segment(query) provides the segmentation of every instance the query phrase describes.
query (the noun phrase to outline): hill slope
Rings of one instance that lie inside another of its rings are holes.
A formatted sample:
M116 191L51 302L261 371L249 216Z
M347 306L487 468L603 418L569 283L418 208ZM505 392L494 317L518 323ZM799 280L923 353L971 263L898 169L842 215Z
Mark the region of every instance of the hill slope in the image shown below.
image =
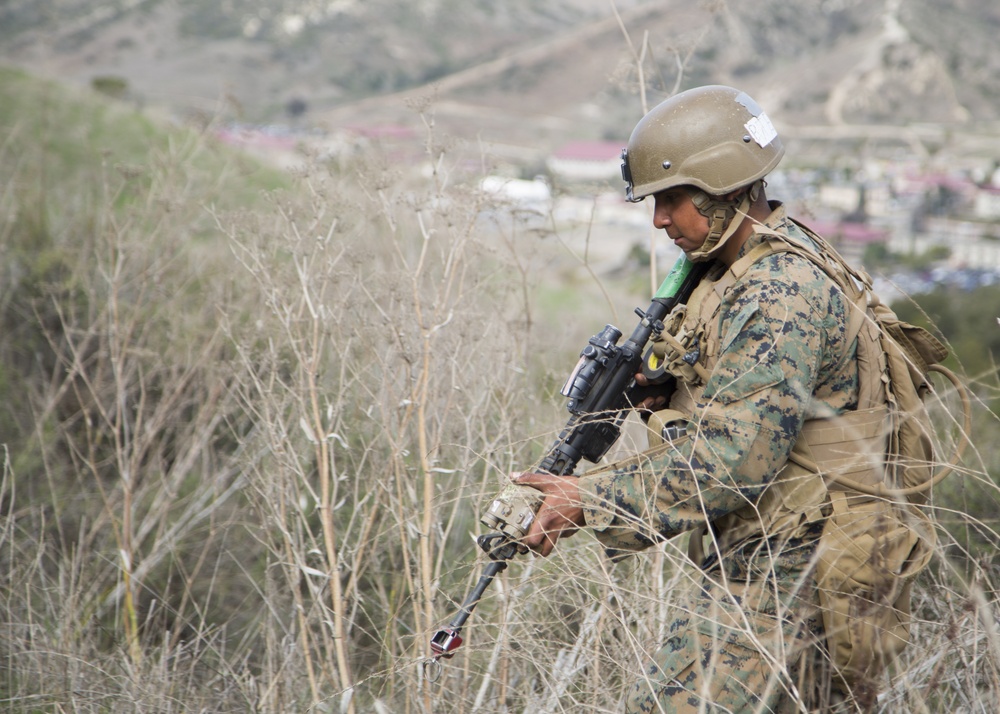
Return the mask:
M755 93L779 121L802 124L946 122L950 124L996 120L1000 90L1000 56L989 51L1000 24L1000 9L990 0L966 0L949 9L929 0L839 0L793 7L777 0L699 3L578 0L488 2L372 0L341 0L320 5L310 0L204 3L193 0L20 1L0 7L0 57L40 73L83 83L107 74L124 78L134 98L180 111L223 111L255 121L284 121L291 106L304 110L308 123L330 125L390 122L412 114L413 98L434 97L435 118L451 132L513 143L557 141L572 136L621 138L641 113L640 82L649 89L648 104L680 87L707 82L730 82ZM635 57L643 56L641 78Z

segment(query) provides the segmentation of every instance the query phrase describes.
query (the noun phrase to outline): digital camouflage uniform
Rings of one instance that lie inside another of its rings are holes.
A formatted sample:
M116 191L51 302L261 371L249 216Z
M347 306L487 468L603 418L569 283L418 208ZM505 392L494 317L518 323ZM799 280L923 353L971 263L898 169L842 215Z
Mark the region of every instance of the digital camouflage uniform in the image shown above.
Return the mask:
M767 514L781 511L779 481L787 481L786 462L806 420L827 417L856 407L858 388L857 343L848 336L849 303L840 288L810 260L790 253L772 253L752 265L734 282L713 271L690 302L694 307L684 320L683 339L709 373L708 383L681 383L669 406L687 416L687 435L652 448L636 457L590 472L579 479L587 523L612 557L694 529L709 527L711 536L701 584L669 627L669 637L646 665L646 674L628 692L627 712L797 711L792 700L807 698L809 670L819 656L822 633L810 567L821 525L824 488L810 488L798 494L796 506L777 519ZM807 244L809 240L788 217L778 203L764 225ZM718 285L721 300L713 314L699 317L697 305ZM765 239L757 231L742 248L741 256L746 256ZM799 666L808 657L811 667Z

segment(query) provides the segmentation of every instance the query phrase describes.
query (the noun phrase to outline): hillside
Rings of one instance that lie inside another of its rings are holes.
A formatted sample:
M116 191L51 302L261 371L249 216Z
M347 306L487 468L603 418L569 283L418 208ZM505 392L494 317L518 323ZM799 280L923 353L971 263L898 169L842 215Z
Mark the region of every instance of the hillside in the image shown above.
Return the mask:
M431 638L456 613L488 561L468 537L483 532L477 516L511 473L535 462L566 423L565 401L557 393L586 339L626 300L619 326L635 325L633 275L598 277L586 252L573 255L562 228L540 229L499 219L504 207L468 185L384 171L371 183L358 182L369 157L291 176L264 167L192 127L164 126L130 104L0 68L0 325L0 426L4 456L0 476L0 699L11 714L46 712L391 713L619 711L621 695L645 667L644 649L663 641L694 569L676 540L613 566L590 534L582 533L546 559L519 558L484 595L464 632L464 647L436 673L426 665ZM927 510L938 522L938 555L914 588L912 642L880 696L878 711L896 714L999 710L997 489L999 424L988 406L998 395L994 357L982 352L998 298L995 286L959 297L943 291L914 313L941 320L961 362L977 395L972 443L958 473L935 485ZM962 433L956 396L945 388L931 402L941 457L950 458ZM452 74L446 106L490 106L475 91L504 65L483 63L476 74ZM645 425L632 416L616 449L643 449ZM551 82L552 102L569 108L572 87ZM377 101L339 107L374 122ZM576 39L599 47L597 24L587 24ZM520 78L546 62L521 53ZM418 92L384 97L385 107L412 101ZM516 129L526 134L544 124L526 118Z
M202 3L191 0L119 0L115 2L23 0L0 7L0 57L42 74L84 84L104 75L123 78L134 101L166 107L177 114L219 112L251 121L287 121L289 107L305 112L299 121L328 128L361 123L414 122L413 102L433 100L435 121L449 133L504 143L548 143L571 137L617 139L625 135L642 111L636 57L640 55L649 104L684 85L724 81L744 87L765 102L778 122L793 125L943 123L959 127L997 121L1000 90L1000 56L990 50L1000 23L1000 9L990 0L966 0L949 9L929 0L841 0L792 7L776 0L688 3L617 0L621 23L604 0L473 2L434 0L416 3L397 0L261 2Z

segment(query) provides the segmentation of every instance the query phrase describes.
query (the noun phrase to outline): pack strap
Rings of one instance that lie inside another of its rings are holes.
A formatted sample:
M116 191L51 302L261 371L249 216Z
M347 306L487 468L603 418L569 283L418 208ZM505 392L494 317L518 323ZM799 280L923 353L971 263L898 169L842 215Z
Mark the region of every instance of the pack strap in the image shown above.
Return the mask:
M771 255L779 253L791 253L809 261L824 271L847 296L852 308L848 319L846 344L849 345L857 338L868 318L867 313L873 297L867 288L870 283L870 279L865 280L846 264L839 261L831 261L824 256L797 242L790 236L760 223L754 227L755 232L768 237L744 256L737 260L715 284L715 290L720 300L728 289L733 285L757 262ZM845 279L845 273L854 277L861 283L861 287L849 280ZM825 246L824 242L816 235L816 240ZM837 270L831 266L831 262L841 269Z

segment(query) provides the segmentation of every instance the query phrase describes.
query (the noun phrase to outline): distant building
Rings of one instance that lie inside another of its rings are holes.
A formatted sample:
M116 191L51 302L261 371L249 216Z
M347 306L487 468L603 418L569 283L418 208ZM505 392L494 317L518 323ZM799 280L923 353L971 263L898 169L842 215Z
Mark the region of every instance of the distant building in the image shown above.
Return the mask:
M409 126L393 124L374 124L368 125L356 124L342 127L339 131L351 148L349 153L364 153L375 150L384 154L388 160L398 165L416 168L424 166L426 157L415 129Z
M863 223L842 221L834 223L821 223L817 222L810 225L815 231L832 243L842 246L857 246L864 247L873 243L887 243L889 236L889 231L883 228L876 227Z
M845 221L836 222L813 222L808 225L838 250L849 263L859 264L867 246L874 244L888 245L891 235L889 230L864 223Z
M571 181L621 181L621 154L626 142L592 141L575 141L565 145L555 152L547 161L547 167L554 176Z
M819 187L818 200L821 205L835 209L842 212L854 211L859 205L861 193L859 184L823 184Z
M853 184L821 184L818 189L817 200L820 205L845 213L855 213L868 216L886 216L892 213L891 194L888 185L884 182L870 182Z
M983 186L978 189L975 196L973 207L974 216L979 219L986 220L996 220L1000 219L1000 186Z
M943 173L928 173L897 178L895 189L897 195L917 197L922 201L924 212L939 215L945 215L959 211L963 207L971 206L977 190L976 185L966 176Z
M498 208L502 205L512 211L527 212L542 215L548 214L552 206L552 200L551 191L547 183L539 179L527 180L497 176L486 176L480 183L480 191L494 199L495 203L494 208Z

